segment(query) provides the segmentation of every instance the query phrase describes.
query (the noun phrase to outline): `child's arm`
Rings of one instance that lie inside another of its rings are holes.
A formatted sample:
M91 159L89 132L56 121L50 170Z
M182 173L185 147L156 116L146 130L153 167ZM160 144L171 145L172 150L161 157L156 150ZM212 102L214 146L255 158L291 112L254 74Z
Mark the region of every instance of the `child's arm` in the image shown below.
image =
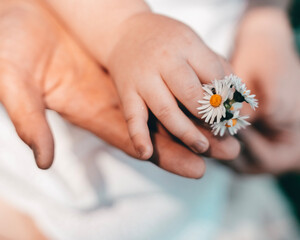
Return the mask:
M84 44L93 55L105 66L107 65L108 59L113 47L119 39L116 32L124 21L135 15L144 13L151 12L149 6L142 0L62 0L43 0L48 3L67 25L67 26Z
M227 74L231 73L231 69L228 63L209 49L202 41L188 26L169 18L152 13L143 1L133 0L89 0L85 1L73 0L47 0L95 57L107 68L115 83L121 99L130 134L136 148L140 153L140 157L146 159L152 155L152 146L147 125L148 113L147 106L171 133L197 153L205 152L208 148L208 142L205 136L196 128L188 117L178 107L176 100L180 101L193 115L199 116L196 108L199 107L197 100L201 99L203 94L200 82L207 83L216 78L222 78ZM207 119L217 117L209 115Z

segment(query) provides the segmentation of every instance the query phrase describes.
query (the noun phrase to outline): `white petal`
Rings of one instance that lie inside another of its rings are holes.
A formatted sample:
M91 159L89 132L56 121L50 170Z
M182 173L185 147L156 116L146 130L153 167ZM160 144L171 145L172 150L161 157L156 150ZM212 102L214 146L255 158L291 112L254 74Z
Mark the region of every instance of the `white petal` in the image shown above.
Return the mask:
M211 95L207 95L202 98L208 101L210 101L211 97Z
M206 109L198 112L198 114L203 114L213 110L212 107L210 107Z
M218 127L214 133L216 135L218 135L219 131L220 131L221 127Z
M215 90L218 95L219 93L219 81L216 81L215 79Z
M205 113L201 118L202 119L206 117L211 111L209 111Z
M211 95L213 95L213 93L208 87L204 86L202 88L208 93Z
M221 128L220 136L222 137L224 134L226 130L226 127L222 127L224 128Z
M209 101L198 100L198 103L205 105L205 104L209 104Z
M217 123L219 123L221 119L222 115L221 111L218 107L217 112Z
M206 104L208 105L204 105L202 106L197 108L197 110L202 110L207 108L211 106L210 104Z
M205 120L205 121L207 124L210 119L212 115L212 113L215 111L210 111Z
M216 116L218 112L216 109L214 112L213 110L213 113L211 117L210 124L212 124L213 123Z
M231 127L229 128L228 129L230 134L233 135L234 135L234 132L232 127Z

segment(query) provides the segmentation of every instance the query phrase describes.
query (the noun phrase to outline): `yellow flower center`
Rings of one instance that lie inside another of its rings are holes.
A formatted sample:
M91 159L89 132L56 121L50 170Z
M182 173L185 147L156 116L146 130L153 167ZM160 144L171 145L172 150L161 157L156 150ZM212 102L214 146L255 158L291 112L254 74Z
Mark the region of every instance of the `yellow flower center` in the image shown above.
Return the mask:
M220 95L216 94L215 94L211 96L210 101L211 106L215 107L215 108L220 106L222 102L222 97Z
M235 126L237 122L237 119L233 119L231 120L232 122L232 126L227 124L224 125L227 127L227 128Z

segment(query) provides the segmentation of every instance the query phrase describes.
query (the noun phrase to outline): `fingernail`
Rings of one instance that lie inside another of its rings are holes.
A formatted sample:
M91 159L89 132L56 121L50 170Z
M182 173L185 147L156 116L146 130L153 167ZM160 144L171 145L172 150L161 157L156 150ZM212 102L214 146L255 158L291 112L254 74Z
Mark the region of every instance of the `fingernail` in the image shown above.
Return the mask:
M194 152L198 153L202 153L206 151L207 151L208 147L208 144L204 142L200 141L196 141L191 147Z

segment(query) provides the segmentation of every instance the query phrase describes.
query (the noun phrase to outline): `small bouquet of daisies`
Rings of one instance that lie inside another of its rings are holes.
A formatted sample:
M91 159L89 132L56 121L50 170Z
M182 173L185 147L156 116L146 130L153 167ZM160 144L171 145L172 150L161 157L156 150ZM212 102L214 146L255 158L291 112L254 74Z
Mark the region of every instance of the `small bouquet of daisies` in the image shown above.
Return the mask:
M205 122L211 124L213 134L223 136L227 129L231 135L236 134L238 130L247 126L251 124L245 120L250 116L241 116L239 111L242 107L243 102L249 104L254 111L258 106L258 102L256 98L255 100L255 95L250 92L240 78L232 74L228 76L221 80L213 80L211 84L204 84L202 87L204 91L204 95L203 100L198 101L202 106L198 107L199 114L203 114L202 119L205 118Z

